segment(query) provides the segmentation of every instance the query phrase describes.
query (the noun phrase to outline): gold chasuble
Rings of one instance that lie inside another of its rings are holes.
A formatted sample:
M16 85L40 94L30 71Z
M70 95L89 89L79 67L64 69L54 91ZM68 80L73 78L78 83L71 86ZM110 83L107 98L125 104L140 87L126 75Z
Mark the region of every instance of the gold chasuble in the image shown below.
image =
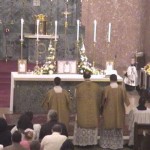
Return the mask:
M125 116L125 108L124 103L128 106L130 104L125 90L121 87L119 84L117 88L112 88L111 86L107 86L104 91L104 97L105 101L103 114L104 118L104 128L106 129L123 128L124 124Z
M57 111L58 117L58 121L65 124L68 129L69 118L70 102L70 96L68 92L64 89L61 90L61 92L57 92L53 89L52 89L50 90L49 90L44 99L42 105L42 107L46 109L47 110L53 109Z
M102 91L99 85L89 80L82 82L81 84L77 85L76 90L76 96L77 114L77 125L82 128L97 128L98 126L99 117L100 113L100 108L102 96Z

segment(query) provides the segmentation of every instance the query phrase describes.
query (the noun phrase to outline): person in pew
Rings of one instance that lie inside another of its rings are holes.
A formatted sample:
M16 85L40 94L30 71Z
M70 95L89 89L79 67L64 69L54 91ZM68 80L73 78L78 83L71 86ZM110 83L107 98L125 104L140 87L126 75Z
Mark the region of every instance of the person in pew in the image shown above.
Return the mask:
M28 150L30 150L30 142L34 140L32 139L35 139L35 134L34 130L30 129L26 129L23 134L24 134L24 138L21 140L20 145L21 145Z
M60 84L61 84L61 79L58 77L57 76L54 80L54 87L48 91L44 98L43 102L42 103L42 107L48 111L48 110L53 109L57 111L58 117L58 121L64 123L66 126L68 130L69 119L70 103L70 96L69 92L68 92L64 89L62 88Z
M138 81L138 73L137 73L135 58L132 58L131 61L131 65L127 68L127 72L126 70L124 81L127 92L128 91L138 90L137 91L139 90Z
M114 74L113 73L110 77L110 85L106 87L105 87L104 91L103 106L103 122L100 133L100 143L99 141L100 147L108 149L122 149L123 147L123 133L122 129L124 125L125 119L125 108L124 103L128 106L130 105L129 100L127 96L126 90L120 85L118 85L117 80L117 76Z
M22 114L19 118L17 122L17 125L16 126L12 128L11 132L12 134L17 130L19 130L22 134L24 131L25 130L28 128L33 129L33 124L30 117L28 115L27 116L25 112L24 114Z
M30 150L40 150L41 146L40 142L36 140L35 140L31 142L30 145Z
M39 139L41 140L47 135L51 135L52 133L52 129L55 124L59 124L61 126L62 130L61 134L66 136L67 138L68 136L68 134L67 129L65 125L65 124L58 122L58 118L57 113L55 110L51 109L51 111L50 109L47 116L48 122L42 125L41 127Z
M21 139L21 132L19 131L15 131L12 135L12 145L11 145L4 147L4 149L2 150L27 150L25 148L20 145Z
M34 138L38 140L39 138L39 134L41 126L40 124L33 124L32 119L33 121L33 112L28 111L26 112L20 116L18 120L17 125L12 128L11 133L12 134L17 130L19 130L22 134L22 138L24 138L24 134L23 134L25 130L29 128L29 129L33 129L35 134L35 137Z
M139 103L137 107L130 111L129 116L129 129L130 133L129 138L129 144L128 142L129 147L133 147L134 143L134 126L135 122L138 123L150 124L150 109L145 106L146 101L145 98L146 97L140 97L139 99Z
M55 124L52 129L52 133L51 135L47 135L42 139L41 144L41 149L44 150L60 150L60 149L62 145L65 141L67 138L66 136L62 135L61 134L62 130L60 125L59 124Z
M0 118L0 144L4 146L5 147L9 145L11 145L11 133L8 129L8 126L6 120L4 118Z
M62 145L60 149L61 150L74 150L74 146L71 140L69 139L67 139Z
M85 81L76 86L75 94L76 104L76 114L77 112L76 118L74 130L74 136L73 141L74 145L79 146L88 146L97 145L98 130L100 114L100 108L102 97L102 90L100 86L96 83L95 83L90 80L91 74L91 72L89 71L85 71L83 75Z

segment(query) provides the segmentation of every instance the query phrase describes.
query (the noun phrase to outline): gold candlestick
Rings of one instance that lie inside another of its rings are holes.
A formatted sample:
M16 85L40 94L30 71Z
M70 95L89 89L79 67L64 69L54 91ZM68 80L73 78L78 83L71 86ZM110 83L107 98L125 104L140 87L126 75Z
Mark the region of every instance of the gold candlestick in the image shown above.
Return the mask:
M38 49L39 45L39 40L36 40L36 61L38 62L39 53Z
M23 40L19 40L21 41L21 61L23 58Z
M76 45L77 57L77 61L79 58L79 41L76 41Z
M34 68L34 71L37 72L38 72L39 68L39 64L38 66L39 62L38 61L39 53L38 49L39 45L39 40L37 38L36 43L36 64Z
M54 47L55 51L54 54L56 60L56 50L57 44L57 40L58 39L54 40Z
M93 45L93 69L95 66L95 60L94 62L95 56L95 50L96 42L94 42Z

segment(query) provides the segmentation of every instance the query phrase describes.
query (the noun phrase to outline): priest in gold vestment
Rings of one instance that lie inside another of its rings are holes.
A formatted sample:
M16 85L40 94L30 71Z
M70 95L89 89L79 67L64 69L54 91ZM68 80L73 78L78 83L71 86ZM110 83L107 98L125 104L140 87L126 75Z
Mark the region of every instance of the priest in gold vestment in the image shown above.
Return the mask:
M124 104L129 105L129 100L127 96L126 90L120 85L118 85L117 80L117 76L114 74L110 76L110 85L105 88L104 91L104 97L103 106L104 104L103 113L103 119L104 117L103 127L101 131L100 140L100 145L102 148L115 149L122 149L123 147L123 134L122 130L124 125L125 119L125 108Z
M45 96L45 97L42 103L42 107L47 110L48 110L52 109L57 111L58 117L58 121L65 124L68 129L69 119L70 103L70 96L68 92L60 86L61 79L58 77L57 76L54 80L54 84L55 84L54 88L49 90Z
M98 130L100 114L100 108L102 97L102 90L98 84L93 82L90 80L91 74L90 72L86 71L83 76L84 76L85 81L77 85L75 94L76 104L76 111L77 113L75 126L74 131L74 140L73 138L74 145L84 146L91 145L96 145L97 143Z

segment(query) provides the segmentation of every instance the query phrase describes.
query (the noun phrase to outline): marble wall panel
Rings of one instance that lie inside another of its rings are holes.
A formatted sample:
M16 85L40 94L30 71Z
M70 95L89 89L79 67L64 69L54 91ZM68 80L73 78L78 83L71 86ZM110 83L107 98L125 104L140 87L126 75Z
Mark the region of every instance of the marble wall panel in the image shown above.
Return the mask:
M147 14L145 14L146 8L148 1L144 0L83 0L82 5L82 24L85 25L85 41L86 51L88 56L91 60L95 60L97 66L104 68L106 60L114 60L116 69L121 71L129 65L129 61L131 57L135 55L135 53L144 50L144 28L145 23ZM98 23L97 34L97 42L95 48L93 45L93 20L96 19ZM111 42L109 43L107 42L108 24L110 21L112 25L111 36Z
M33 4L33 0L0 0L0 36L3 44L0 44L0 58L6 57L5 56L7 50L9 57L16 60L21 57L20 56L20 18L24 18L25 23L24 24L24 33L28 33L35 34L35 23L36 25L35 19L35 15L42 14L46 15L47 17L47 34L54 34L54 21L58 19L58 35L64 35L59 37L64 37L65 33L65 17L64 13L66 9L66 0L55 0L51 1L39 0L40 2L40 6L34 6ZM68 3L68 12L70 12L70 14L67 19L68 23L68 29L67 33L70 34L70 30L74 30L71 32L73 39L69 37L69 42L67 42L72 44L70 46L68 43L68 53L67 58L63 58L66 57L60 53L58 53L58 57L62 59L65 59L72 58L72 54L70 51L74 50L73 51L73 54L75 54L74 44L72 46L73 40L75 44L76 35L73 31L77 29L75 28L76 24L76 20L81 17L81 5L80 1L76 0L70 0ZM28 46L25 39L24 42L24 58L26 58L28 54L27 51L28 51L27 46ZM57 51L65 51L63 50L67 48L65 47L64 49L63 38L59 40L63 42L61 44L59 41L59 50ZM6 29L9 29L9 32L6 33ZM35 60L31 60L31 61L35 62ZM35 49L33 49L34 53ZM30 58L28 59L30 62Z

